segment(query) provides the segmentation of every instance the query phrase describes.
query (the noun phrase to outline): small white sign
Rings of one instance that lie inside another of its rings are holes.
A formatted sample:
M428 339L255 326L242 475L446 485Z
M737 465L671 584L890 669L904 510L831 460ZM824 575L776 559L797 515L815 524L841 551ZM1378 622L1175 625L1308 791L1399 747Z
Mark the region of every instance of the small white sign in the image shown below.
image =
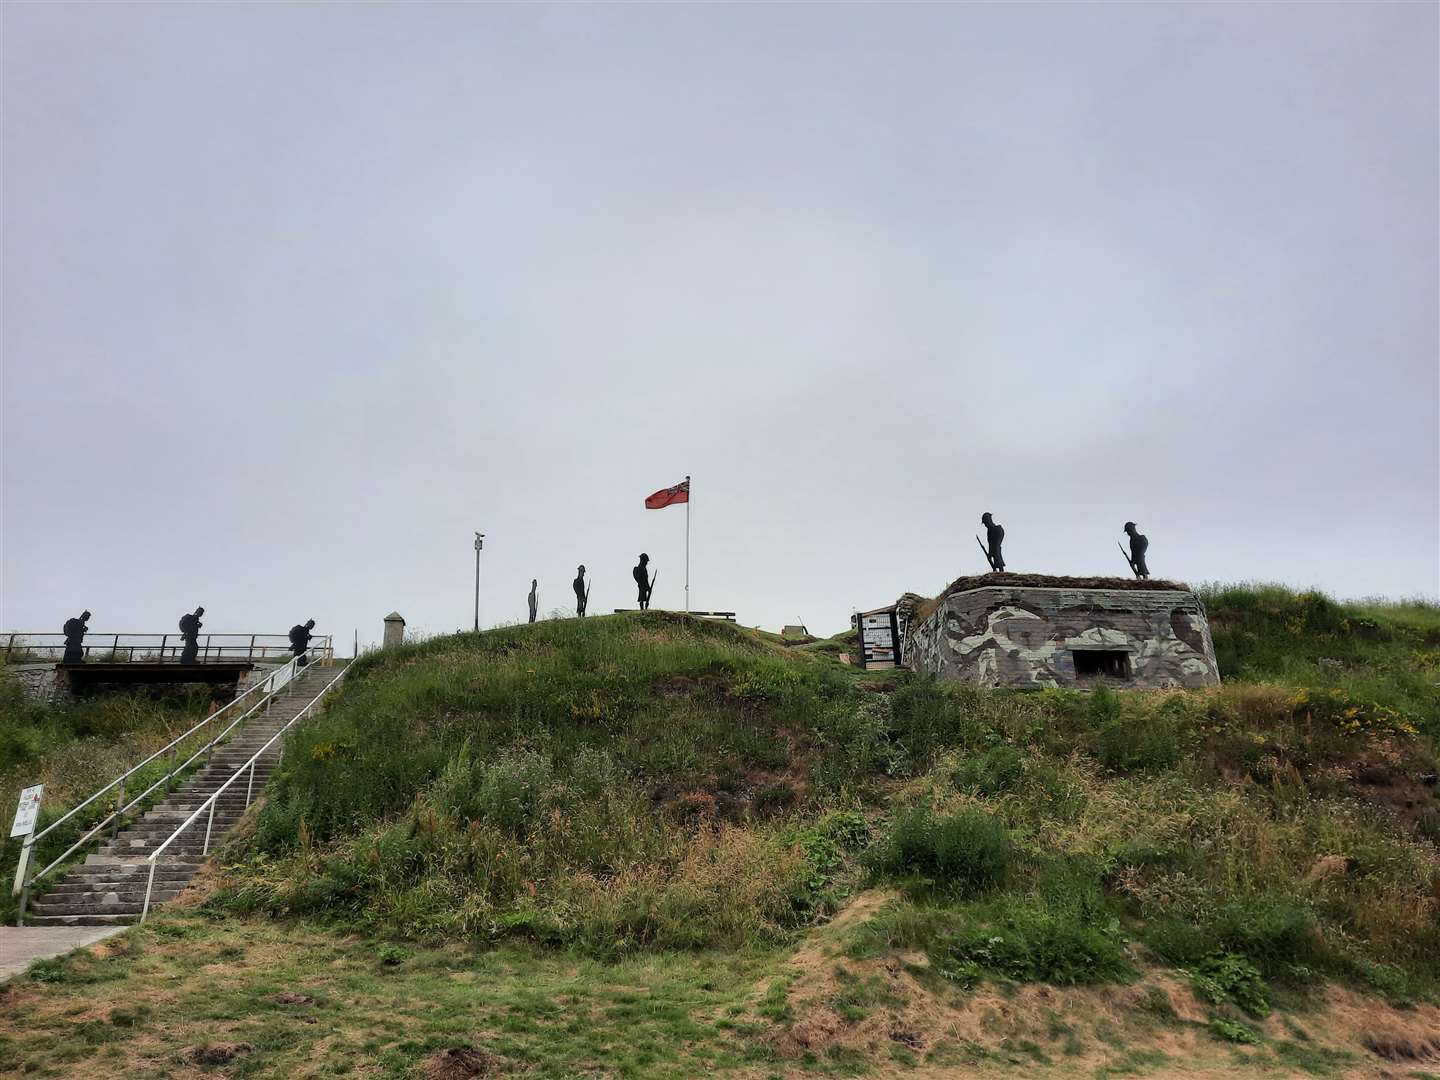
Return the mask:
M16 814L10 835L11 838L27 836L33 832L38 816L44 785L37 785L23 790L20 795Z

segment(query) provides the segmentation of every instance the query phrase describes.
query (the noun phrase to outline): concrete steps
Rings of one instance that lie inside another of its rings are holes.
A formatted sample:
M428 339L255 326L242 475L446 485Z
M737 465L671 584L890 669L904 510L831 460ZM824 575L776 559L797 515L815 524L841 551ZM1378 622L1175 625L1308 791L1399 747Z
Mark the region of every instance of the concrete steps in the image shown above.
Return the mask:
M31 901L28 921L35 925L116 925L139 921L151 866L148 857L229 780L234 780L216 800L209 844L212 852L246 810L246 789L251 777L236 772L340 673L347 660L330 667L310 666L287 685L263 714L257 716L211 753L211 759L180 788L121 831L51 888ZM151 907L176 897L207 859L202 851L209 814L205 811L156 859ZM277 740L256 763L251 797L257 797L273 773L280 756L282 740Z

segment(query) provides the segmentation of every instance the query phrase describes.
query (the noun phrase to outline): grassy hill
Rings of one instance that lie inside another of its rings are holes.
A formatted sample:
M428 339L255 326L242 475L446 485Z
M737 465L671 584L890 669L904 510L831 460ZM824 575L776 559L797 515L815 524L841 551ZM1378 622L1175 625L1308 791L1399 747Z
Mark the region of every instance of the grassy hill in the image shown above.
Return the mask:
M126 985L142 997L181 985L199 1001L206 956L236 983L211 1010L243 1051L233 1068L257 1076L377 1068L380 1075L693 1075L700 1069L758 1076L836 1073L931 1076L953 1067L1044 1075L1383 1075L1440 1071L1440 789L1440 609L1425 605L1350 605L1270 587L1213 589L1207 594L1225 685L1201 692L989 692L896 673L867 677L836 660L844 637L792 647L746 629L659 612L536 624L442 638L361 659L330 709L296 732L262 806L193 907L134 934L120 952L53 965L0 1000L41 1019L1 1035L0 1049L65 1075L56 1039L66 1010ZM160 998L137 1027L178 1061L200 1035ZM278 984L294 985L341 1035L276 1030ZM105 1044L131 1065L138 1051L111 1016Z

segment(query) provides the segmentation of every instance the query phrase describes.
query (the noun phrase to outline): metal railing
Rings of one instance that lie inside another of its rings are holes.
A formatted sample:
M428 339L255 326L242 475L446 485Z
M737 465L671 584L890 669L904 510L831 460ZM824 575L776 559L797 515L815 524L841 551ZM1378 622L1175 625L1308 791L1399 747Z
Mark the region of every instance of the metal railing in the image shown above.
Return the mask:
M103 633L89 632L81 649L87 660L103 657L112 662L164 662L178 659L185 645L180 633ZM204 634L199 637L199 662L252 661L278 658L292 652L288 634ZM3 662L11 663L22 657L43 661L61 659L65 651L65 635L50 633L0 631L0 638L5 642ZM332 636L315 634L311 639L311 652L328 660L334 657Z
M43 869L25 874L21 880L17 925L21 925L29 892L34 883L44 877L97 836L109 825L113 825L112 836L118 833L121 820L151 795L196 761L202 754L207 756L241 723L272 702L277 693L295 677L300 657L296 656L288 663L268 673L220 708L167 744L99 789L41 830L25 838L20 857L21 865L27 867L35 844L59 826L113 790L118 790L115 809ZM183 762L178 761L180 745L191 736L208 726L217 724L227 712L236 709L245 699L257 694L254 703L196 750ZM171 762L165 774L127 804L125 792L126 781L141 769L169 753Z
M243 774L247 774L245 809L250 807L253 797L254 770L258 761L288 730L306 716L325 695L339 683L349 669L348 664L261 747L203 802L191 814L175 831L150 853L148 860L150 865L144 901L139 922L146 920L150 906L158 858L172 843L195 823L202 814L208 815L201 855L207 857L214 823L215 808L221 795Z

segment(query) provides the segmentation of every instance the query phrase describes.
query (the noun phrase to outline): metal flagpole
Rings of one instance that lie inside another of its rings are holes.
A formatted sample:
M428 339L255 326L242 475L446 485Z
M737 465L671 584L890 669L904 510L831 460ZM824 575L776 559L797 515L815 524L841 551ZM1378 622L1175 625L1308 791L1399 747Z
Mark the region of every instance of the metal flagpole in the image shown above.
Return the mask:
M476 555L475 597L474 610L474 629L477 633L480 629L479 614L480 576L480 561L484 534L477 531L475 535L474 547Z
M685 479L687 491L686 508L686 551L685 574L685 612L689 612L689 564L690 546L689 542L690 514L690 477L688 473Z

